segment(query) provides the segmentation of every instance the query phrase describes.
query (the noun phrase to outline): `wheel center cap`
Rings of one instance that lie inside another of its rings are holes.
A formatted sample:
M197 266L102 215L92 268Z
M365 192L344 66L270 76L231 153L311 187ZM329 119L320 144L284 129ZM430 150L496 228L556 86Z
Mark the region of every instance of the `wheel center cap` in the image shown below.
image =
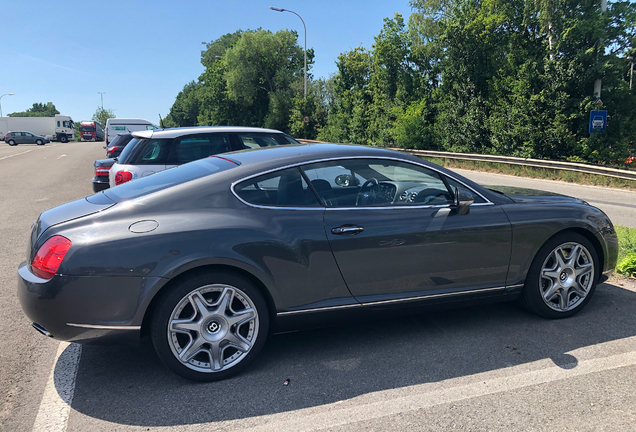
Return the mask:
M566 272L564 270L562 273L561 271L560 277L560 281L563 282L568 278L568 276Z
M216 334L221 330L221 326L219 322L213 320L208 323L206 327L207 331L211 334Z

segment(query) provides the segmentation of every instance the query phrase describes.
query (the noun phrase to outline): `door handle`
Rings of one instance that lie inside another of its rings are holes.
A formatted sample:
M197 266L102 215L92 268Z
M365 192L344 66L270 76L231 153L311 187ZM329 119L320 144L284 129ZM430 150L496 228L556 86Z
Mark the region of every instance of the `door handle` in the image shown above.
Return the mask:
M353 225L349 225L349 226L344 225L339 227L333 228L331 230L332 233L338 235L354 235L364 231L364 228L360 226Z

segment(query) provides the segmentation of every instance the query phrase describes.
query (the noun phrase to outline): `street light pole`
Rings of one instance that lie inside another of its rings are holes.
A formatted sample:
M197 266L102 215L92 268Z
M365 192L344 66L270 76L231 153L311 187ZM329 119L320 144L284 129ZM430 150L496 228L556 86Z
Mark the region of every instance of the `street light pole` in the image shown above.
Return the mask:
M271 6L268 9L280 12L289 12L294 14L300 18L303 24L304 28L304 95L306 99L307 93L307 57L306 38L307 34L305 22L300 15L293 11L275 7Z
M634 59L632 56L628 56L627 59L631 63L630 76L630 91L632 88L632 83L634 64Z
M105 94L105 92L98 92L96 93L100 94L101 100L101 107L103 111L103 94Z
M9 95L15 95L14 93L10 93L8 94L4 94L1 96L0 97L0 102L2 98L3 97ZM0 104L0 117L2 117L1 101Z

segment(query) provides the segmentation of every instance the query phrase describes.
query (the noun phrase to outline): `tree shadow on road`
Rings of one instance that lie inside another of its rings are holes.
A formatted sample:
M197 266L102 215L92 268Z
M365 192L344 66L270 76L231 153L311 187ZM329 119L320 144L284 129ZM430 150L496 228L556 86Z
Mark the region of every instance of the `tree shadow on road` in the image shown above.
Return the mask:
M636 335L636 293L606 282L598 287L594 297L580 314L565 320L546 320L525 312L512 303L507 303L403 316L380 316L373 320L328 328L273 336L257 360L239 376L222 382L201 384L189 382L169 372L161 363L147 340L136 348L84 346L72 408L90 417L120 424L148 426L167 426L205 423L241 419L329 404L369 393L456 378L551 358L556 365L568 369L577 367L576 357L566 353L573 350ZM291 385L282 386L288 378Z

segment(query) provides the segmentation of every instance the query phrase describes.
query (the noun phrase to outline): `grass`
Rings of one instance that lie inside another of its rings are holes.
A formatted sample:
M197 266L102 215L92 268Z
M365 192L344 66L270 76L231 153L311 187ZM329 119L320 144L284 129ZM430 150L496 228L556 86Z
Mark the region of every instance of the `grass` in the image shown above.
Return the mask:
M617 273L625 276L636 277L636 228L631 228L623 226L615 226L619 242L619 247L618 264L616 270Z
M425 157L424 159L436 164L449 168L455 168L511 175L523 177L562 181L586 185L590 185L615 188L636 191L636 181L620 179L607 176L570 171L510 164L441 158L433 158Z

